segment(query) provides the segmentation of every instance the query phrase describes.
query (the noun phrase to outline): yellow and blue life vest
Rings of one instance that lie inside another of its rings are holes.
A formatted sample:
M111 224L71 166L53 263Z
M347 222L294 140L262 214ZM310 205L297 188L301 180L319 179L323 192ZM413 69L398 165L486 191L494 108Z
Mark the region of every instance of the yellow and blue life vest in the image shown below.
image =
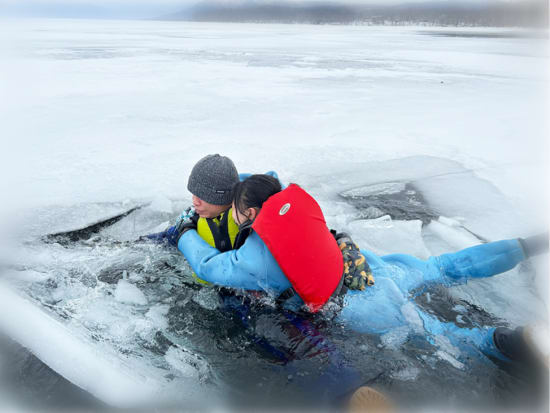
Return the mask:
M197 231L200 237L211 246L217 249L221 252L225 252L233 249L239 231L239 227L233 219L232 212L232 207L215 218L199 218L197 222ZM192 274L199 283L208 284L208 282L201 280L196 274Z
M199 218L197 224L197 231L200 237L206 241L211 246L222 252L228 251L232 249L239 230L238 226L233 219L232 214L232 210L231 208L215 218Z

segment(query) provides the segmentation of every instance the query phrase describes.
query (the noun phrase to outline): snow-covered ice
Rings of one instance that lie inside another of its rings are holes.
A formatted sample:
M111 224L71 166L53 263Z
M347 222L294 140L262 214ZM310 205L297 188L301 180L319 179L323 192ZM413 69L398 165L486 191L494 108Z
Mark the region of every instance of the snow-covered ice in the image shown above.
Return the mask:
M541 161L546 109L542 103L546 65L544 41L529 39L444 37L421 34L417 28L143 22L49 20L13 23L19 34L4 51L2 92L10 99L2 99L3 139L9 149L1 163L18 189L17 205L58 205L161 197L186 197L186 177L197 158L215 149L233 158L241 171L277 170L284 180L307 181L306 175L323 175L324 180L344 164L392 159L412 155L431 155L458 160L467 168L475 168L509 197L526 195L521 177L523 168ZM539 181L531 183L540 190Z

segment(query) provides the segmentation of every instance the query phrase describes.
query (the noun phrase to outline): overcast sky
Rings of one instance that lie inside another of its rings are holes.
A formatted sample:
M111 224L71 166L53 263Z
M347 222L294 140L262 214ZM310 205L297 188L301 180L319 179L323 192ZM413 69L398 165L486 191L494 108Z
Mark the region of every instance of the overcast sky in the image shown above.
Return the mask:
M202 0L0 0L0 8L9 14L58 16L63 17L111 17L142 18L155 17L179 11L200 2ZM456 3L482 3L490 0L285 0L285 2L300 3L315 3L324 2L348 4L390 4L417 3L425 1L435 1L443 3L449 2ZM213 0L217 2L229 3L244 3L249 2L260 3L264 0ZM267 2L276 2L276 0L265 0Z
M127 17L131 18L152 17L177 11L189 5L197 4L198 0L0 0L0 10L5 10L9 14L34 15L51 15L68 16L72 15L80 17Z

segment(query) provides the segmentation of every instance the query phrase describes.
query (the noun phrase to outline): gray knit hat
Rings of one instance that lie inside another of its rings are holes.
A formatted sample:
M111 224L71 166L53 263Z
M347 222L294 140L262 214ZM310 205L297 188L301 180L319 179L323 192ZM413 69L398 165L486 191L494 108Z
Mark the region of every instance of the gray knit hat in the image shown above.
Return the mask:
M193 168L189 178L187 187L190 192L202 200L215 205L227 205L232 203L232 189L235 184L239 182L239 178L237 170L233 162L227 157L216 154L208 155L198 161Z

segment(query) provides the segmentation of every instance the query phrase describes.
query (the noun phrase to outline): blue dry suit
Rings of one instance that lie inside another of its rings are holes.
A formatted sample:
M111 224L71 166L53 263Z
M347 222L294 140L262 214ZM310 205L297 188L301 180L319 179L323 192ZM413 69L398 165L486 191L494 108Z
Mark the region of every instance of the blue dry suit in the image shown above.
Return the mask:
M493 328L462 328L453 323L443 322L424 312L411 301L410 292L420 287L437 284L447 285L464 283L471 278L486 278L510 270L526 257L518 240L513 239L482 244L453 253L444 254L423 260L404 254L378 256L366 250L361 250L371 268L376 284L364 291L348 290L344 298L344 305L338 316L338 320L356 331L366 333L384 333L394 328L407 325L411 317L410 308L418 315L426 331L433 335L446 335L456 346L464 342L475 345L486 354L502 359L507 360L496 348L493 341ZM263 291L274 297L278 296L291 285L265 244L255 232L251 233L241 248L222 253L207 244L194 230L189 230L180 239L177 246L199 277L211 283L237 289ZM302 305L301 299L296 295L286 302L287 306L296 309Z

